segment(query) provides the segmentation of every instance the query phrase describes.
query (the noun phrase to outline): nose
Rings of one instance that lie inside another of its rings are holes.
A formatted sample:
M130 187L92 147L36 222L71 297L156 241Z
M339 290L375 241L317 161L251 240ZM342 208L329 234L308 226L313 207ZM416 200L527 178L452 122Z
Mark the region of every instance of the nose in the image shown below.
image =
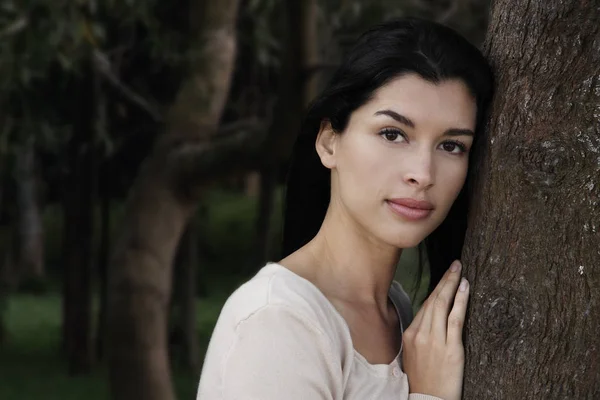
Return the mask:
M431 153L422 151L414 155L408 164L408 167L404 175L404 181L411 186L424 190L429 188L434 185L435 181L434 172L433 158Z

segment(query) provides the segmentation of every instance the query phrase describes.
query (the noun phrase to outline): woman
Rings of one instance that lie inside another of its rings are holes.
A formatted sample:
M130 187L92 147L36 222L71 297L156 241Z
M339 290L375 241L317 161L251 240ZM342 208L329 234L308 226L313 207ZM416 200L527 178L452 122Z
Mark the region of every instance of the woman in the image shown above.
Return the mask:
M437 24L415 19L404 19L385 23L363 34L320 97L311 106L295 148L288 181L284 235L285 258L277 263L269 263L230 297L221 312L206 355L198 393L198 400L367 399L453 400L461 397L464 354L461 335L469 291L468 283L460 277L460 262L449 263L459 256L465 231L466 206L465 185L471 156L492 90L491 71L479 51L455 32ZM431 293L413 320L409 298L393 277L402 250L426 242L431 271Z

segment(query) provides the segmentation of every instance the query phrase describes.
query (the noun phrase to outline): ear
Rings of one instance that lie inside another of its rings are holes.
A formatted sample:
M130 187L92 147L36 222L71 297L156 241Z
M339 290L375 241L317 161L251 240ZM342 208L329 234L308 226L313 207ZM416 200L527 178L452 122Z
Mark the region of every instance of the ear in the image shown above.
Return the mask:
M329 121L322 121L319 132L316 139L315 146L322 163L327 168L332 169L336 167L335 152L335 146L339 135L336 134Z

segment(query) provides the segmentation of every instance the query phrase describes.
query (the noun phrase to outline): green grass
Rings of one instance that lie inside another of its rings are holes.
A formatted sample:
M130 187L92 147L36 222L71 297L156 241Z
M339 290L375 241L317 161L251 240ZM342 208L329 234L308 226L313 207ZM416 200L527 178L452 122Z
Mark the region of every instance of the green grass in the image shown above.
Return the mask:
M59 355L59 346L61 315L60 298L56 293L41 297L27 295L14 295L10 299L6 316L8 335L7 343L0 350L0 400L32 400L36 399L53 400L109 400L107 372L105 365L97 365L90 374L72 377L68 375L66 365ZM223 303L223 299L198 300L198 329L200 341L201 354L204 354L209 338ZM187 372L175 367L173 377L178 399L195 399L199 375Z

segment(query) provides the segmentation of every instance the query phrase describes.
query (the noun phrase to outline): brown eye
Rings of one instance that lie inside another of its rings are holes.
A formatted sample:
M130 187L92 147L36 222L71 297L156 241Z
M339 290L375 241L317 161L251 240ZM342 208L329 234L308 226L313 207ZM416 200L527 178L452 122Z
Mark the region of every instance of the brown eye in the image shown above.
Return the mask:
M404 136L402 132L396 129L385 129L380 132L380 134L386 141L393 142L395 143L404 141Z
M446 141L441 144L441 149L449 153L454 154L461 154L466 153L466 146L463 144L459 142L451 141Z
M451 152L458 146L454 143L444 143L443 145L443 149L446 151Z
M386 132L384 135L387 140L392 141L393 141L398 138L399 134L395 132Z

